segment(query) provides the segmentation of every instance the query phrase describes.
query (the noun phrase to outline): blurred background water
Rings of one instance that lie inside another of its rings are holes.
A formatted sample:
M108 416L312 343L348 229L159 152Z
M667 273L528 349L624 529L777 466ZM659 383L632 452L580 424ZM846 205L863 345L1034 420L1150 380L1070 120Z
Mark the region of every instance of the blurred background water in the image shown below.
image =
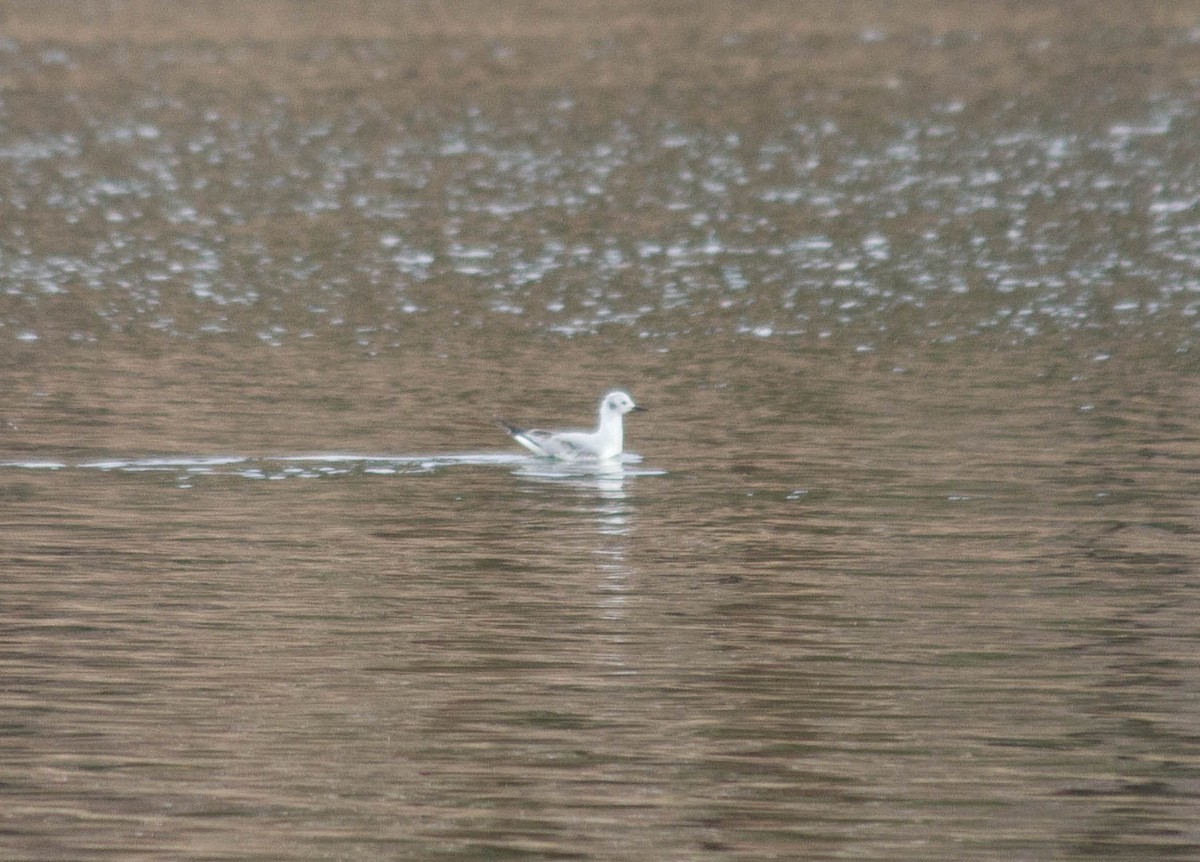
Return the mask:
M0 855L14 859L1179 859L1200 857L1200 503L1200 100L1200 14L1191 3L1102 4L648 3L254 3L7 3L0 13ZM627 462L606 470L561 470L525 457L491 420L588 425L600 393L619 385L651 409L626 421Z

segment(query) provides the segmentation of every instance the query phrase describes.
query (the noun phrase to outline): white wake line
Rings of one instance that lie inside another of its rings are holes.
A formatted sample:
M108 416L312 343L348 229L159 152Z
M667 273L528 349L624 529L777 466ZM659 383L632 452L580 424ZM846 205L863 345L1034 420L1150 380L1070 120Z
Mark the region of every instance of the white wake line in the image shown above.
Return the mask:
M139 459L105 459L83 462L77 465L81 469L113 470L134 469L150 470L159 469L168 470L177 468L206 467L214 467L245 463L251 459L244 456L197 456L193 457L154 457Z
M347 453L315 453L301 455L267 456L256 460L267 462L306 462L329 463L386 462L401 464L426 463L449 464L499 464L519 463L529 460L527 456L513 453L476 453L421 455L390 455L384 454L370 455Z
M642 461L642 457L629 452L614 461L595 463L560 463L517 453L499 452L451 453L424 455L367 454L336 452L267 456L216 455L198 456L158 456L139 458L104 458L72 463L54 460L0 461L0 468L51 471L78 469L105 472L171 472L192 475L225 475L261 478L312 477L349 474L355 472L378 474L423 473L450 466L500 466L516 468L526 475L564 476L607 475L661 475L663 471L633 467Z

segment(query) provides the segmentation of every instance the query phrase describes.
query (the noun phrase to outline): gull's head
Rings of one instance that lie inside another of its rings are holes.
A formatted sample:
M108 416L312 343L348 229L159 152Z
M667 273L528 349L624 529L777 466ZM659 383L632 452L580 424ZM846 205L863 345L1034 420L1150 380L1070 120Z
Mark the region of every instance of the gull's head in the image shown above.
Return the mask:
M634 411L640 412L646 409L635 404L629 393L619 390L608 393L601 402L601 414L615 415L619 416Z

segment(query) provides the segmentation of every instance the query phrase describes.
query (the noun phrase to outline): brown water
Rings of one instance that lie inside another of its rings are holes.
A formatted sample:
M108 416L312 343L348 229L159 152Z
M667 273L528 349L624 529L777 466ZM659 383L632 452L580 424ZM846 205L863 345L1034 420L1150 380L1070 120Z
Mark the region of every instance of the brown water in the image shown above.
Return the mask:
M0 47L0 857L7 859L1200 859L1200 347L1200 19L1188 3L1057 11L1037 5L812 4L802 19L787 5L579 4L569 19L540 4L343 7L265 0L246 15L209 1L178 12L141 0L124 4L11 4ZM553 467L526 457L490 419L588 424L599 394L624 386L651 410L627 420L628 460L604 470Z

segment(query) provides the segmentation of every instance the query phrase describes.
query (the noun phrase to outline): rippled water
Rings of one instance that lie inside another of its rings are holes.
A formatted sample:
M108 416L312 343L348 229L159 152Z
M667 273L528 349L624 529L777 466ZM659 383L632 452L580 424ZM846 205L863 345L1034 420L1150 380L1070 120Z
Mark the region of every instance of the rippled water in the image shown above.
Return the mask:
M302 342L332 329L370 349L396 348L409 328L467 326L508 314L534 330L570 336L623 326L647 338L723 332L816 340L845 335L867 350L894 338L946 340L996 333L1010 341L1101 325L1129 327L1134 337L1194 326L1200 307L1200 231L1196 231L1195 147L1179 143L1200 139L1191 100L1155 105L1142 125L1048 134L1041 127L978 127L979 118L950 107L865 139L828 120L791 116L751 143L735 132L672 131L669 123L616 121L585 136L564 138L563 121L552 115L515 128L478 115L431 129L397 124L378 134L395 142L360 140L365 119L355 108L305 124L283 104L268 105L265 116L233 117L157 97L135 105L116 125L15 142L7 149L8 256L3 271L11 304L6 323L20 340L55 337L88 343L131 326L189 339L240 333L273 344ZM116 161L116 176L94 161Z
M847 336L867 350L896 339L950 340L990 334L1009 341L1099 327L1142 339L1172 333L1179 347L1190 347L1200 305L1196 111L1193 95L1150 97L1136 116L1077 126L1068 113L1048 121L1015 101L981 107L955 102L930 104L922 114L866 127L808 105L793 106L765 126L686 127L673 117L647 111L579 125L565 94L508 117L467 105L456 117L422 112L393 118L372 98L313 108L294 95L266 95L248 104L149 90L112 104L68 91L6 99L0 201L4 244L5 328L20 341L47 338L86 343L129 330L193 339L251 335L268 344L294 344L333 332L374 351L398 347L409 330L490 324L569 336L620 326L650 339L719 332L816 340ZM27 51L10 45L6 64L35 79L63 66L101 67L113 60L74 49ZM56 107L75 121L45 119Z
M468 23L443 4L432 21L391 7L330 24L308 5L273 0L234 24L204 3L169 23L140 1L59 20L54 7L12 9L0 59L0 857L18 859L1179 859L1200 857L1200 538L1200 392L1195 355L1200 318L1199 23L1169 3L1145 21L1098 18L1085 25L1019 4L1013 17L843 10L802 22L768 6L700 19L681 9L581 8L569 23L540 8ZM600 392L625 386L651 411L626 418L627 458L601 469L528 459L491 420L587 425Z

